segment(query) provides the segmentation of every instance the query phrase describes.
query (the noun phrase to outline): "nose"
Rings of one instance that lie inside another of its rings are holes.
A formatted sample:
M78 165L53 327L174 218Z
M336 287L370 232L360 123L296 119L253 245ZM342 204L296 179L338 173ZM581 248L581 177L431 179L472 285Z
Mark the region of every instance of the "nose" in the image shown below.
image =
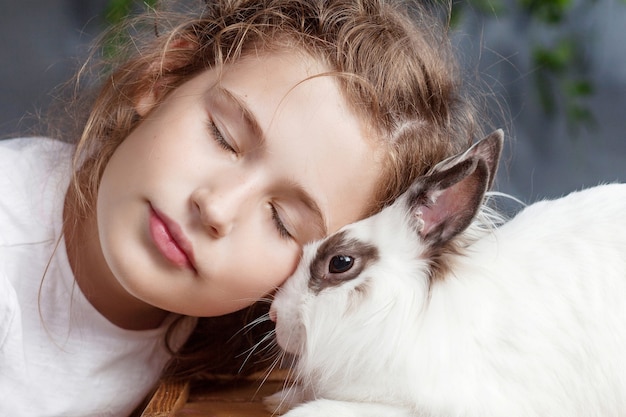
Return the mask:
M235 187L221 191L212 191L207 188L201 188L194 191L191 197L192 203L198 214L200 222L210 235L216 238L223 237L229 234L232 230L240 217L245 200L245 192L241 189L244 187Z

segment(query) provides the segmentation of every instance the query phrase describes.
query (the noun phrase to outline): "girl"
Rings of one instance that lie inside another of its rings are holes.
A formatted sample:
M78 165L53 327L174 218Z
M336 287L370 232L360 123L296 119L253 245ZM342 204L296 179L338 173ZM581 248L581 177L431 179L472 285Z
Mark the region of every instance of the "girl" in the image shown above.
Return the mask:
M295 268L302 245L380 209L438 161L465 148L477 133L474 107L464 97L445 33L421 8L404 8L381 0L211 0L193 7L170 4L178 13L153 12L131 26L128 53L115 52L116 63L107 62L93 100L79 101L78 134L66 129L55 135L66 140L17 139L0 144L0 225L0 373L0 415L129 415L153 385L167 362L166 375L173 379L200 372L231 373L250 371L264 363L245 351L259 341L262 325L247 333L240 332L246 321L260 316L257 301L272 293ZM122 41L118 35L108 45Z

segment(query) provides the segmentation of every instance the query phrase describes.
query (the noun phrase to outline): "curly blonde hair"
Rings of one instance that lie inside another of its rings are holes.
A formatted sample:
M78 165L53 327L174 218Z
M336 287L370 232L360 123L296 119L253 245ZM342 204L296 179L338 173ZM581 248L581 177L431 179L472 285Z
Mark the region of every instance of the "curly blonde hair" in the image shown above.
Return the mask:
M439 161L466 148L480 133L475 102L465 95L460 70L449 41L447 25L423 6L402 4L387 0L208 0L194 7L168 2L169 10L157 9L130 21L120 31L107 34L105 45L116 47L111 60L101 59L105 71L93 77L99 82L87 103L80 102L76 134L67 139L76 142L75 162L81 166L72 181L73 193L68 205L79 215L87 215L93 208L102 172L115 149L142 120L136 110L136 100L157 85L167 93L201 71L237 61L243 56L261 51L291 50L303 52L324 63L336 75L343 95L351 107L375 132L375 136L384 146L384 162L377 189L364 215L374 213L397 197L418 176L423 174ZM268 305L259 304L224 317L200 319L196 332L174 358L168 370L168 376L179 377L198 372L232 373L257 367L259 361L255 358L245 361L238 354L250 347L267 328L258 325L247 337L233 338L248 316L259 317Z

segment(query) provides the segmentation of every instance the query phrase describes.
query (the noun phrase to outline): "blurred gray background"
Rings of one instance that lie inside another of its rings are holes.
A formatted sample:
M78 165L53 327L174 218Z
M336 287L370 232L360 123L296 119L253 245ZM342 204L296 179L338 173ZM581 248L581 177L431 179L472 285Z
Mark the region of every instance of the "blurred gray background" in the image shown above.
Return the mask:
M49 103L51 90L69 78L81 60L86 57L87 45L105 25L104 12L107 0L0 0L0 136L4 137L26 132L34 123L33 114Z
M593 94L584 99L594 118L594 124L574 127L562 111L550 116L540 104L535 83L536 68L530 59L535 43L556 37L553 28L541 26L522 15L509 13L486 19L484 15L468 8L459 24L456 42L470 68L476 68L506 110L503 124L509 135L497 183L498 189L528 202L547 197L557 197L573 190L603 182L626 181L626 32L626 3L622 0L599 0L590 2L592 6L575 9L568 21L558 26L576 34L586 75L593 86ZM104 12L107 0L0 0L0 137L28 134L34 119L28 116L36 113L50 101L51 89L69 77L86 54L86 46L105 25Z

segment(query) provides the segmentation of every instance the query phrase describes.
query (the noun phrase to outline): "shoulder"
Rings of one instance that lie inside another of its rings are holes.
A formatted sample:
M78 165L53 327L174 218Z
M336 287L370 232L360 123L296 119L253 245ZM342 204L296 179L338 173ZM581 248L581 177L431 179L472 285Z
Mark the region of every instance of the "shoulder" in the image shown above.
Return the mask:
M0 141L0 153L1 169L6 172L10 172L10 169L31 168L37 171L48 166L57 164L63 161L70 161L73 145L54 139L42 137L25 137L23 138L5 139Z
M4 274L0 273L0 355L5 356L1 353L6 351L7 339L10 339L9 335L14 331L16 317L18 316L19 306L14 288Z
M71 144L55 139L47 137L34 136L32 137L23 137L4 139L0 140L0 156L5 152L14 152L18 153L23 152L35 152L74 147Z
M0 141L0 185L5 189L11 185L15 187L33 185L38 182L40 183L42 178L47 178L56 171L70 167L73 145L49 138L39 137L26 137L28 138L5 139Z
M0 242L8 243L9 236L31 231L35 232L39 238L50 233L50 226L55 223L57 213L69 182L72 152L73 146L56 140L45 138L20 138L0 140L0 232Z

